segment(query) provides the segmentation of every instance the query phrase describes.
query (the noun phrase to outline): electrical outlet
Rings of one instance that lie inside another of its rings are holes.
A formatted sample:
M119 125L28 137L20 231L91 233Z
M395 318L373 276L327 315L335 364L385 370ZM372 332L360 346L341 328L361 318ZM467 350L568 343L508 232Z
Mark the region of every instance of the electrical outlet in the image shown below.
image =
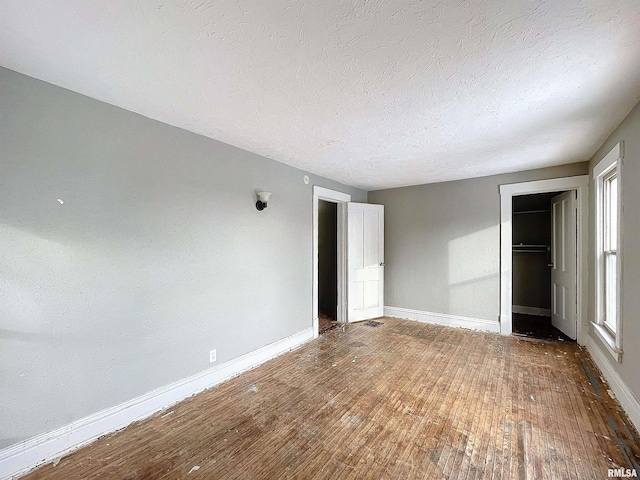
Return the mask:
M212 363L216 362L217 358L217 353L216 349L214 349L210 351L210 363Z

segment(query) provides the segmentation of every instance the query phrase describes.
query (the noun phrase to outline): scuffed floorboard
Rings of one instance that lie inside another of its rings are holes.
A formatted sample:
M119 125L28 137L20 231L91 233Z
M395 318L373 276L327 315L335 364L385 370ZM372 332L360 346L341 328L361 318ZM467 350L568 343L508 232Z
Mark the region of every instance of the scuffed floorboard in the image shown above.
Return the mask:
M319 334L321 335L342 325L342 324L338 322L332 317L321 312L319 315Z
M109 435L59 461L34 471L26 479L116 478L121 479L281 479L607 479L608 468L632 468L638 461L638 440L607 391L586 351L572 343L533 341L386 318L377 329L353 323L328 332L313 342L115 434Z

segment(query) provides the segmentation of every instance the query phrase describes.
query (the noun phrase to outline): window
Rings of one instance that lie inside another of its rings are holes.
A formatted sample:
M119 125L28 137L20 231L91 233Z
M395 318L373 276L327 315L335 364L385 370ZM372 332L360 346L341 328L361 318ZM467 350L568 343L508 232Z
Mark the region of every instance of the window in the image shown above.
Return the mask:
M617 290L617 218L618 214L617 201L617 186L618 180L617 173L617 169L613 169L607 176L603 178L603 218L604 220L602 228L604 237L603 242L604 295L603 296L604 306L603 324L615 335L617 328L616 316Z
M595 332L601 338L612 355L620 362L622 351L622 334L620 324L619 292L620 288L620 270L621 258L619 245L620 229L620 205L622 145L618 144L594 169L594 174L596 185L597 216L596 237L596 275L597 283Z

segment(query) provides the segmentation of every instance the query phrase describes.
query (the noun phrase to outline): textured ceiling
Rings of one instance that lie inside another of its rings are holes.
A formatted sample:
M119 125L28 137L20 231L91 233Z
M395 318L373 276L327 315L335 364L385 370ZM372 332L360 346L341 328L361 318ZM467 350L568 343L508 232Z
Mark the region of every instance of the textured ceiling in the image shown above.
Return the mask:
M89 96L339 181L368 190L488 175L587 160L640 99L640 0L413 0L249 0L153 1L149 0L2 0L0 7L0 65Z

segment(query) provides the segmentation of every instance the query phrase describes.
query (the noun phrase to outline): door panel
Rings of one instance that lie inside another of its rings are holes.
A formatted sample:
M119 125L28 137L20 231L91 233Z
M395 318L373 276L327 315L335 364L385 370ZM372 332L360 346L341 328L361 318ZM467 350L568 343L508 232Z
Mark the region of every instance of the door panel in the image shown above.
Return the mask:
M365 283L365 290L364 299L366 308L376 307L382 303L379 299L379 281L375 280L371 280Z
M353 282L352 287L353 291L351 292L350 299L349 303L354 310L362 310L365 306L364 302L365 296L365 283L360 281L361 282Z
M384 256L384 207L380 205L353 203L347 203L348 252L347 267L348 273L348 321L351 322L383 316Z
M576 302L577 294L577 261L576 257L577 249L576 243L577 227L575 191L569 191L552 198L552 259L553 263L551 276L552 282L552 324L572 339L576 339L577 323L577 306Z

